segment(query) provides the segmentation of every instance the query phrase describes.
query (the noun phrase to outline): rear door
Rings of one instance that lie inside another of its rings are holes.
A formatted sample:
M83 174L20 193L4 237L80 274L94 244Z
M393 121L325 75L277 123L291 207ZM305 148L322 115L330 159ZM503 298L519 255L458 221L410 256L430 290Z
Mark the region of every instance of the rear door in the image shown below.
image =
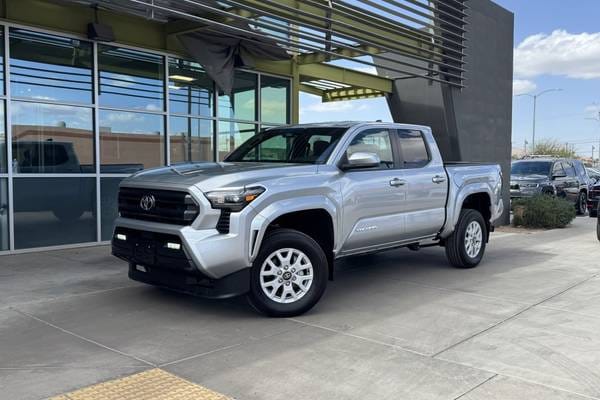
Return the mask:
M567 198L569 197L568 192L568 177L563 164L561 161L556 161L553 165L552 171L553 183L556 189L556 194L558 197Z
M568 161L563 161L563 167L565 170L567 177L566 182L565 189L567 193L567 198L575 202L578 200L579 192L580 191L579 180L575 169L572 163Z
M399 129L394 131L401 161L401 168L398 176L406 182L405 188L406 194L402 207L406 228L403 234L403 240L420 238L438 233L445 221L445 210L448 187L448 179L443 163L434 161L423 132L412 129Z

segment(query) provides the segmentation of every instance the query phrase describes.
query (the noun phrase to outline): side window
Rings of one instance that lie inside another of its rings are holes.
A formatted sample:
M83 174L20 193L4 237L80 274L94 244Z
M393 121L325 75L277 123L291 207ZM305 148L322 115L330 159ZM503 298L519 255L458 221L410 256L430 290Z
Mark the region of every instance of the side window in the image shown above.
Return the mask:
M562 164L564 170L566 175L569 177L573 177L575 176L575 172L573 167L569 162L563 161Z
M430 158L422 131L401 129L397 131L403 163L403 168L419 168L423 167L429 163Z
M359 152L378 154L381 162L380 169L390 168L394 168L394 161L389 129L370 129L360 133L353 139L346 152L346 157L350 157L353 154Z
M553 176L557 176L566 175L566 173L564 170L561 162L556 162L555 164L554 162L552 173Z

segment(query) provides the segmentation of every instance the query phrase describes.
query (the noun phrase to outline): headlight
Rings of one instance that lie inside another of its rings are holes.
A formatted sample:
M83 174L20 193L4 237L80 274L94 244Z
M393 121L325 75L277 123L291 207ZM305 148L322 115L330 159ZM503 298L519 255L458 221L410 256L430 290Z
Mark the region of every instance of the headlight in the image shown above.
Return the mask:
M246 187L248 188L230 189L219 190L208 192L205 194L214 209L229 209L234 212L240 211L257 198L261 194L266 190L262 187Z

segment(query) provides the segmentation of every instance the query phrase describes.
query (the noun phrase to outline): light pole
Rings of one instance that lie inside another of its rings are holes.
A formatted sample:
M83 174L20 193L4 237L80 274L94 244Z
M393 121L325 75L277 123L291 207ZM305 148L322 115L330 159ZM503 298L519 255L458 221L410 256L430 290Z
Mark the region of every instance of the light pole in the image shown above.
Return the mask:
M585 118L589 120L594 120L600 123L600 109L598 112L597 110L597 115L593 116L595 117L591 117ZM599 166L600 164L600 151L599 152ZM592 159L592 164L594 160L593 161L593 156ZM600 146L599 149L600 150ZM600 145L600 142L599 143Z
M536 121L537 99L546 93L553 92L561 91L564 89L556 88L548 89L543 91L536 94L529 94L529 93L517 95L516 97L527 96L533 98L533 125L532 138L531 149L532 155L535 151L535 143L536 125Z

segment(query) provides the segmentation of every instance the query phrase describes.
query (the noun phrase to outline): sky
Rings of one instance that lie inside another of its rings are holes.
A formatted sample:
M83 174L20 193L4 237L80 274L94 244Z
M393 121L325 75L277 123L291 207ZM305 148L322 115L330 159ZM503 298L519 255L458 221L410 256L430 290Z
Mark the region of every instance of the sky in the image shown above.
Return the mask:
M595 157L600 146L600 122L588 118L600 116L600 10L600 0L494 0L515 14L515 57L513 90L515 95L527 93L535 94L548 89L563 89L545 94L538 98L536 140L555 139L563 143L570 142L580 156L591 156L593 144L596 148ZM387 104L383 98L348 102L320 103L319 97L302 93L300 122L324 120L377 120L392 121ZM533 101L529 96L514 96L513 101L513 120L512 139L514 148L523 148L525 139L531 144Z

